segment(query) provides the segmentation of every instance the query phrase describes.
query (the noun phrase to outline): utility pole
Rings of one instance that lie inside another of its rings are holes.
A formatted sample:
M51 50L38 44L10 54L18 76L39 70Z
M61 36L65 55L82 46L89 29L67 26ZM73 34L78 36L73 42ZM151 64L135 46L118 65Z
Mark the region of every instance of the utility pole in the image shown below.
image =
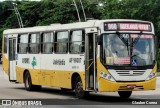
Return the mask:
M25 27L24 26L22 20L22 19L18 10L15 5L18 5L14 3L12 3L14 8L13 10L14 10L18 20L19 26L21 28Z
M75 1L76 0L73 0L74 5L73 3L74 7L75 6L77 13L79 21L80 23L81 21L78 8L77 9L77 5Z
M86 16L83 5L82 1L80 0L81 5L84 17L84 18L86 22Z

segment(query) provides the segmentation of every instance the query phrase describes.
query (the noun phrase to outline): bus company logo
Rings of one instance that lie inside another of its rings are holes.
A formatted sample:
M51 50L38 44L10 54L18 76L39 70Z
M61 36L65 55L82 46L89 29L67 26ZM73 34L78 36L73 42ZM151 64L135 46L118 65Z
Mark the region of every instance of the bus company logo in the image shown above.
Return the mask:
M34 68L37 64L37 61L35 57L33 57L33 59L31 63L31 64L33 68L34 70Z
M130 71L129 74L132 75L135 73L132 71Z

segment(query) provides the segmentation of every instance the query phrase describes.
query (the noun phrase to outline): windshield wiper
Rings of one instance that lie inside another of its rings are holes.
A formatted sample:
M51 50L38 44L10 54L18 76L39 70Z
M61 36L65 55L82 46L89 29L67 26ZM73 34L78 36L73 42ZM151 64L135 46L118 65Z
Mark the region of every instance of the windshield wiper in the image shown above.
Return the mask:
M142 34L142 31L138 36L138 37L133 40L135 41L132 41L131 46L131 57L132 59L133 48L137 43L139 40Z
M140 35L139 34L137 38L135 38L135 40L131 43L132 45L132 47L134 47L140 38L141 34Z
M119 34L121 33L117 32L116 33L118 36L127 47L128 54L129 56L129 46L130 46L128 41L129 37L126 42L125 38L121 35Z

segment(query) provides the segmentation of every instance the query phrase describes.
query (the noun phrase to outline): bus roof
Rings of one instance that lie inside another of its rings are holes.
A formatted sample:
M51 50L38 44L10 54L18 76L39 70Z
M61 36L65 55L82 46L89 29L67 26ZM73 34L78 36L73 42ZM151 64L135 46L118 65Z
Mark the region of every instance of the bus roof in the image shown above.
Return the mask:
M88 28L95 27L99 27L101 23L106 22L138 22L145 23L149 23L153 24L151 22L147 21L138 20L124 19L110 19L106 20L89 20L86 22L80 22L65 24L52 24L48 26L38 26L32 27L22 28L10 29L4 30L3 34L14 34L25 33L40 32L44 32L57 30L61 31L60 30L77 29Z

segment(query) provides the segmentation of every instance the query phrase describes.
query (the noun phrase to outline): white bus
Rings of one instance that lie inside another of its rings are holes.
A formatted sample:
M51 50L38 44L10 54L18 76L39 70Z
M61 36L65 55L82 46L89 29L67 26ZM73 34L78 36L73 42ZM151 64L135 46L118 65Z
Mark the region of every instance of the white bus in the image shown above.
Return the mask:
M157 63L156 58L156 39L152 22L137 20L118 19L112 20L91 20L86 22L82 22L67 24L53 24L49 26L41 26L25 28L10 29L3 31L3 49L2 54L3 58L3 68L6 74L8 75L11 82L17 82L24 83L26 90L40 90L42 86L50 86L59 87L63 90L70 89L75 90L75 93L78 98L83 98L89 94L89 92L118 92L121 98L129 98L132 92L132 91L153 90L156 88Z

